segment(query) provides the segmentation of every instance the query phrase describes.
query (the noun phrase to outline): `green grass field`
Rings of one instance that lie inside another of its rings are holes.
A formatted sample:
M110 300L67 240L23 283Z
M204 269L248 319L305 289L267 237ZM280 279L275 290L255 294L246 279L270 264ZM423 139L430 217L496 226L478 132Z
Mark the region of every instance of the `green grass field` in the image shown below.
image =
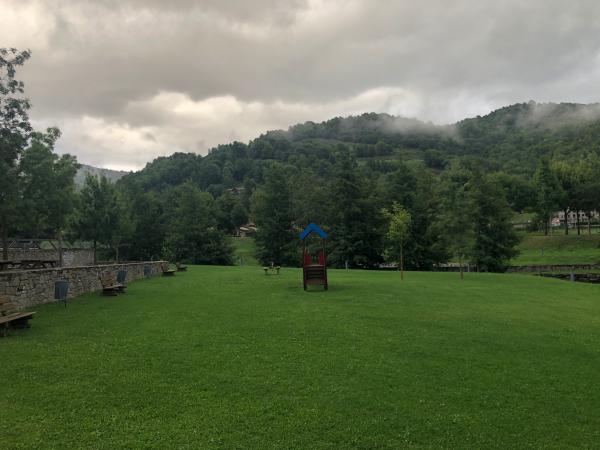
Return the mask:
M563 264L585 264L600 263L600 234L594 234L590 235L584 234L578 236L573 229L572 234L566 235L560 233L547 236L536 234L525 234L519 247L520 255L511 261L511 265Z
M18 331L0 340L0 422L1 448L97 448L301 448L594 448L600 441L600 287L520 275L468 274L463 283L455 273L407 273L403 283L396 272L330 271L330 292L303 292L299 269L283 269L282 275L265 276L259 267L202 267L168 278L156 278L132 283L127 294L115 298L89 294L71 302L67 309L54 304L39 307L31 329Z
M249 237L242 238L238 237L230 237L229 239L234 251L234 264L239 266L240 265L244 265L255 266L259 264L255 256L256 249L256 245L254 239Z

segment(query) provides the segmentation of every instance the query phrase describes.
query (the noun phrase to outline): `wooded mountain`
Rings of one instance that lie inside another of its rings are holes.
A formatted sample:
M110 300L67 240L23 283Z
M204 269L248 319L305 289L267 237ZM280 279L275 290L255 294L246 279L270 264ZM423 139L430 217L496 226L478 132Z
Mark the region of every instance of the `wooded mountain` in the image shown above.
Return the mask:
M301 260L294 232L311 222L319 223L331 234L328 246L329 262L336 267L377 267L383 260L392 260L396 243L390 241L386 211L398 204L411 216L403 250L405 266L426 271L456 256L482 270L502 270L514 255L518 239L510 222L516 211L534 214L531 226L545 226L552 211L598 211L600 187L595 175L600 165L600 105L540 104L532 102L505 107L489 114L442 126L411 119L372 113L292 126L286 131L270 131L247 143L233 142L213 149L204 157L188 152L155 159L139 172L128 174L116 183L124 217L130 214L131 236L120 237L122 242L131 242L129 258L140 259L169 254L176 259L199 262L211 253L210 262L230 261L231 254L222 235L232 233L249 220L257 224L258 256L262 263L292 264Z
M381 173L395 171L400 160L408 164L422 164L434 170L442 170L454 160L468 160L477 163L488 172L502 171L529 179L534 173L537 161L542 157L549 157L555 160L573 160L591 152L600 154L600 104L544 103L529 102L504 107L487 115L466 119L451 125L439 125L385 114L367 113L358 116L338 117L320 123L308 122L292 126L286 131L278 130L265 133L247 144L235 142L213 148L207 156L179 153L156 159L139 172L124 177L124 183L136 183L145 190L158 190L190 180L217 196L227 188L240 185L249 179L262 183L262 166L267 161L274 160L292 165L299 169L307 168L322 176L327 175L334 160L334 150L340 143L349 147L367 171Z

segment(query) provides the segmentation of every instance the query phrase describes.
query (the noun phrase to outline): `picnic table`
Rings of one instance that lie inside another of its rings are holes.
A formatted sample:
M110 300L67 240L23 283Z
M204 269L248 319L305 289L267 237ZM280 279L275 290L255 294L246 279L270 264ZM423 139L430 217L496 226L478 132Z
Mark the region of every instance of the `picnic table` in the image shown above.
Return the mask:
M47 260L0 260L0 271L7 270L26 270L37 269L52 268L58 266L58 261L46 259Z

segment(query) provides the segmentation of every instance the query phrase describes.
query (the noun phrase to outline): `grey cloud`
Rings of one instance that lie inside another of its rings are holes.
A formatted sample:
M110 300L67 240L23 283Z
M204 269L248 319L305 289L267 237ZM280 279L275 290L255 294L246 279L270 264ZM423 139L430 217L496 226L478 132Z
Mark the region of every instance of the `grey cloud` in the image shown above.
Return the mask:
M0 17L0 45L31 46L34 55L22 73L35 107L33 117L40 122L54 121L75 128L84 121L87 127L108 127L119 142L129 141L134 149L105 154L117 164L139 165L139 159L182 148L197 149L200 141L208 147L234 138L247 139L266 131L260 127L291 125L290 121L321 120L329 117L372 110L446 123L510 103L530 100L593 102L600 100L597 90L600 79L600 2L590 0L558 1L424 0L420 2L380 0L232 1L153 0L45 1L0 0L0 10L10 13ZM63 141L75 149L79 143L75 137L63 136ZM11 26L6 16L25 25ZM98 135L86 145L98 145ZM148 141L148 155L142 150ZM94 154L90 147L85 158Z

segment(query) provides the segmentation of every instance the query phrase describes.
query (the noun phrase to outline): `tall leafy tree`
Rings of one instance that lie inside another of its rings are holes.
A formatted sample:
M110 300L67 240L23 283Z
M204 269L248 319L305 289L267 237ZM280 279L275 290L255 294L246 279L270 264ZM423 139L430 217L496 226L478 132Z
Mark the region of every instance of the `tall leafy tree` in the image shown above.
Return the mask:
M578 177L574 166L569 161L554 161L551 166L560 187L560 194L558 204L564 215L564 227L565 235L568 235L569 231L569 222L568 218L569 212L574 211L577 213L576 202L576 198L578 187Z
M62 247L63 233L69 216L74 208L76 195L74 178L77 171L78 165L74 157L67 154L59 156L53 152L55 143L61 132L56 128L49 128L46 133L33 133L29 147L24 151L20 163L21 176L20 180L21 192L21 222L20 229L27 232L30 237L45 237L51 234L57 238L59 243L59 264L62 265Z
M28 114L31 105L29 100L23 96L24 90L24 83L16 79L16 72L18 67L23 65L32 54L28 51L19 51L14 48L0 48L0 235L2 239L3 259L8 259L8 233L16 224L19 195L18 191L19 173L18 159L27 142L31 129Z
M399 267L402 281L404 278L404 245L409 234L410 230L411 217L409 212L396 202L392 206L391 210L383 209L383 215L388 221L388 229L386 235L387 244L386 249L386 255L388 260L399 261Z

